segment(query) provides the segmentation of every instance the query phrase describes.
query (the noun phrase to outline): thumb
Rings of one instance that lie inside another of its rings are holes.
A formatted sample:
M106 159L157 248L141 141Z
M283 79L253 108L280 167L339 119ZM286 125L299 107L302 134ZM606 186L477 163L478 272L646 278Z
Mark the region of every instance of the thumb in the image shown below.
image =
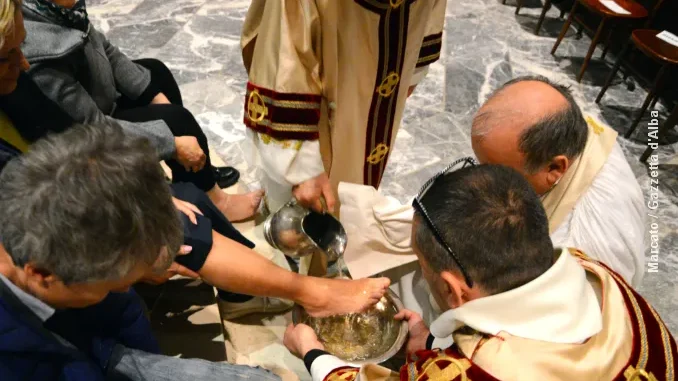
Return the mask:
M192 252L192 247L188 245L182 245L177 255L186 255Z

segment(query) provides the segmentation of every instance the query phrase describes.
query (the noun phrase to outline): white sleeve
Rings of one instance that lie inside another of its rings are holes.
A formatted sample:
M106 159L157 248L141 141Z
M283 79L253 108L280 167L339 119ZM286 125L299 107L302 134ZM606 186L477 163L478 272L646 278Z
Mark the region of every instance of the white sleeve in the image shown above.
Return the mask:
M634 287L639 286L643 278L645 263L644 251L645 225L646 218L644 199L641 189L619 145L616 143L607 161L590 187L577 203L574 209L559 228L551 236L554 245L560 247L573 247L581 250L587 255L608 265Z
M415 86L421 82L426 76L427 75L429 70L429 65L421 67L415 69L414 73L410 82L410 87Z
M324 173L324 166L321 158L319 140L276 140L266 135L248 129L247 134L252 143L251 147L254 158L250 162L266 173L267 176L279 184L293 186Z

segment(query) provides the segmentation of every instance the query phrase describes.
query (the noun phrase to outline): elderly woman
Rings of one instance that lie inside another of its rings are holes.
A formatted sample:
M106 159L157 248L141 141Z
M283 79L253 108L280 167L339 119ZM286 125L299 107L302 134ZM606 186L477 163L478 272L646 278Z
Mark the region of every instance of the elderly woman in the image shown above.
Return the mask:
M172 172L173 181L192 183L207 193L216 206L233 222L251 217L258 209L263 193L259 191L243 195L228 195L221 191L217 183L219 176L234 176L222 170L215 171L211 165L207 139L192 114L182 106L181 93L171 73L161 61L148 59L132 62L106 39L89 21L84 0L24 0L22 6L28 36L21 47L32 67L27 71L43 93L78 123L102 123L114 118L124 127L135 127L138 133L152 139L161 158L165 159Z

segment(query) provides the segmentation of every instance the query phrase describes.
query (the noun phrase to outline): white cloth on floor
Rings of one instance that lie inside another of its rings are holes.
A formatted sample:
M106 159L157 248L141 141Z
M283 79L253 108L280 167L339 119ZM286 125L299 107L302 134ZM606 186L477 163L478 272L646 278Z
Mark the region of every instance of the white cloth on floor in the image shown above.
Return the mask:
M644 199L641 189L618 143L615 143L609 157L591 185L577 202L575 207L551 236L554 246L559 247L571 247L579 249L589 256L601 261L617 272L635 287L639 286L643 278L645 262L644 251L645 222Z

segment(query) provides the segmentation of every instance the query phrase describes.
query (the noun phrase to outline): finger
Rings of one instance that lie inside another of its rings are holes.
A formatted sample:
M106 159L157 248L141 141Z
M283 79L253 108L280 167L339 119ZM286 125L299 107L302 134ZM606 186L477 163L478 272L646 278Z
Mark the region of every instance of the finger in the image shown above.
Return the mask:
M323 213L324 211L324 209L321 201L318 197L312 204L312 209L319 213Z
M175 264L177 265L173 271L177 274L195 279L200 277L201 276L197 273L179 264Z
M178 253L176 254L179 255L185 255L189 254L192 250L192 247L188 245L182 245L180 248Z
M334 213L335 210L336 200L334 193L329 182L327 182L323 184L322 189L322 193L326 203L329 212Z
M184 204L180 210L194 225L197 225L197 219L194 212L186 207Z
M191 203L185 202L186 207L193 211L194 212L198 214L203 215L203 214L199 208L198 207Z

